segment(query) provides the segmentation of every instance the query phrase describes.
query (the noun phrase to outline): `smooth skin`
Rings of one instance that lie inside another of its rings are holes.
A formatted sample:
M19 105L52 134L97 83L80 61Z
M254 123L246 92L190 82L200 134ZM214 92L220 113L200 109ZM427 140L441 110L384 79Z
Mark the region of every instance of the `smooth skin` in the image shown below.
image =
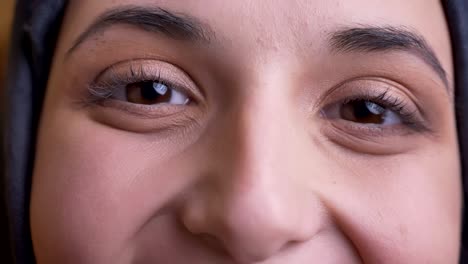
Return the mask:
M453 99L453 74L450 39L441 3L434 0L299 0L293 1L139 0L70 1L56 50L40 125L32 189L30 216L34 250L38 263L117 264L142 263L192 264L367 263L383 264L432 263L457 263L459 254L461 198L460 168ZM334 49L329 37L341 28L386 27L401 28L419 35L432 50L446 74L446 80L420 56L404 49L377 51ZM206 34L203 42L174 36L122 22L102 27L77 43L77 39L100 17L116 7L166 11L198 21ZM152 101L139 92L160 80L166 81L154 88L161 93L171 91L173 96ZM385 110L385 115L371 115L370 120L358 115L357 107L373 113Z

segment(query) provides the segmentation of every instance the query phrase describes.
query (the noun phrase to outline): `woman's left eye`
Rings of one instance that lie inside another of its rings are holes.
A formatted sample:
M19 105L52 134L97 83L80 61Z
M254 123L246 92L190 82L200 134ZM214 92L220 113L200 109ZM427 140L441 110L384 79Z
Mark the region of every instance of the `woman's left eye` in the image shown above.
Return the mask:
M397 105L388 106L382 103L379 103L373 100L365 99L354 99L342 103L338 103L330 105L324 109L322 111L323 116L330 119L341 120L355 123L361 125L393 126L407 122L402 117L401 110L395 110L393 109L402 107Z
M363 124L388 125L396 125L402 123L402 121L399 114L378 103L367 100L354 100L341 105L337 110L339 118L352 122Z
M188 104L190 100L189 96L179 91L160 81L141 81L143 82L138 82L127 84L125 88L125 97L126 101L136 104L150 105L163 104L184 105Z

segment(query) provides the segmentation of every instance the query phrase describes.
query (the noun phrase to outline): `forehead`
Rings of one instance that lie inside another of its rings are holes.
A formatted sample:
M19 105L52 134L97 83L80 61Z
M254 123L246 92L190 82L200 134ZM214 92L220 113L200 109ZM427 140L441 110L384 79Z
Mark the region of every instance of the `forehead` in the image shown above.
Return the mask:
M62 39L71 43L100 15L111 9L124 6L160 7L175 12L193 17L208 25L225 44L237 47L239 51L255 51L261 48L263 52L283 50L293 47L310 53L322 51L327 34L337 28L341 27L365 25L370 26L389 26L406 27L420 34L434 50L448 74L452 76L451 53L450 44L447 27L441 3L436 0L330 0L326 1L318 0L297 0L293 1L273 0L246 0L230 1L208 0L103 0L99 1L85 0L75 0L70 2L65 23L66 30L62 32Z

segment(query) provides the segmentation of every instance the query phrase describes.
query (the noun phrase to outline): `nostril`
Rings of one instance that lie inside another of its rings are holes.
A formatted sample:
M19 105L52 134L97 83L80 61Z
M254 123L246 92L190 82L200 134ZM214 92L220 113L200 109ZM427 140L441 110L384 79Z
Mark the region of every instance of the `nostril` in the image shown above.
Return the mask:
M184 217L180 217L179 222L181 227L185 232L194 242L205 246L221 255L226 256L230 255L224 245L224 242L215 236L205 232L203 226L200 221L196 221L192 218Z
M205 244L210 248L211 248L221 254L227 256L229 255L229 253L224 245L223 241L222 241L214 236L206 233L202 233L197 235L203 242Z

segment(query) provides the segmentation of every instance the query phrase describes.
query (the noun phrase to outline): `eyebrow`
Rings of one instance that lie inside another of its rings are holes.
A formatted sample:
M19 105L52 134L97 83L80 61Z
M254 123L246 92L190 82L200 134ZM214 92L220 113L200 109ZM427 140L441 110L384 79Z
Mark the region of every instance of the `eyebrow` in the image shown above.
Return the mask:
M104 31L113 25L122 24L131 25L149 32L163 34L174 39L209 44L215 36L214 30L197 19L186 14L172 12L160 7L145 7L128 5L110 9L99 16L75 41L71 48L66 52L67 57L82 44L93 36ZM424 61L427 65L433 69L443 82L448 90L449 84L446 72L432 49L424 38L420 35L404 27L384 26L365 26L361 27L356 27L344 28L333 32L330 36L330 45L334 51L343 52L372 52L397 51L403 51L411 53Z
M159 7L123 6L117 8L111 9L102 14L77 38L72 46L67 52L67 56L71 54L75 50L83 43L92 37L114 25L121 24L134 26L149 32L163 34L171 38L179 40L192 41L209 44L215 33L206 25L197 19L185 14L172 12Z
M449 84L446 72L432 49L424 38L420 35L404 27L383 26L381 27L367 27L345 28L332 33L330 39L331 46L334 51L343 52L373 52L396 51L403 51L408 52L423 60L440 77L444 84L448 90Z

